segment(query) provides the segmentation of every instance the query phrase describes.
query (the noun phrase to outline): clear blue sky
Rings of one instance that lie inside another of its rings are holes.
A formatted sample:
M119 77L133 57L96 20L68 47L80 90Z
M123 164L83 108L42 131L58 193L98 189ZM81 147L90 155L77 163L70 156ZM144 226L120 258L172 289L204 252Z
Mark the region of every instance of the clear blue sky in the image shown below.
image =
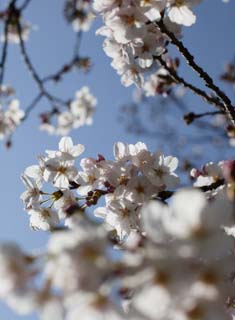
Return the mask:
M74 92L84 85L88 85L98 100L97 111L94 118L94 125L90 127L85 127L72 132L73 141L86 145L85 156L94 156L98 153L102 153L108 157L112 157L112 147L114 142L121 141L132 143L136 142L137 138L126 133L122 125L117 121L119 108L123 103L131 100L132 90L121 86L119 77L110 66L110 59L103 54L102 45L103 38L95 36L95 32L101 21L96 21L89 33L83 38L82 43L81 53L90 55L94 64L92 72L85 76L81 73L74 73L64 78L64 82L55 89L64 99L73 96ZM46 110L48 106L46 100L35 109L27 121L19 128L14 136L14 145L10 150L6 150L3 144L0 145L1 164L0 168L1 186L0 198L1 204L1 212L0 241L8 240L17 242L27 249L39 248L45 244L47 236L41 232L31 231L28 226L28 216L23 210L19 197L24 188L20 180L20 175L27 166L36 163L36 156L46 149L56 149L59 138L38 131L38 116L39 110ZM185 43L195 55L200 64L216 78L223 68L224 63L232 58L235 53L234 31L235 27L235 1L231 0L229 4L222 4L222 0L206 0L196 10L198 18L196 25L183 31ZM25 13L26 20L37 26L38 30L32 32L27 46L32 60L42 76L54 71L70 58L75 35L70 27L61 16L64 0L33 0ZM23 109L37 93L36 87L21 60L19 49L16 45L11 45L9 52L6 79L6 83L11 84L16 88L16 96L21 100ZM0 320L11 320L22 319L11 312L4 305L0 305ZM183 65L180 72L187 75L188 79L199 81ZM143 137L142 141L146 142L153 151L156 141ZM0 11L4 6L7 0L0 0ZM196 104L199 101L190 95L190 101ZM36 319L31 316L22 318L24 319Z

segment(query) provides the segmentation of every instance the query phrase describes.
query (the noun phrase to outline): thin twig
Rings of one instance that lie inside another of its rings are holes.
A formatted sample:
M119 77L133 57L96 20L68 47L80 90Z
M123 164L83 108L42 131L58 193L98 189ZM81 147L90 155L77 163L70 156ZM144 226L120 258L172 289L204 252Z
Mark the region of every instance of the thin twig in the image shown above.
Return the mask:
M204 186L195 188L198 189L204 192L210 191L214 190L223 185L224 185L225 181L224 179L218 179L217 181L209 185Z
M75 42L73 56L75 57L72 59L77 59L79 54L79 50L81 45L82 36L82 32L80 31L76 33L76 40Z
M71 70L79 61L80 60L79 55L79 50L81 45L82 33L83 32L78 32L76 35L75 43L74 45L73 56L71 60L67 63L65 64L56 72L43 78L41 82L45 83L49 81L59 81L63 75Z
M195 190L201 190L203 192L212 191L223 185L224 185L225 181L224 179L220 179L215 182L209 185L205 186L198 187L194 187ZM165 200L169 198L175 194L175 192L173 191L168 191L168 190L159 193L159 197L163 200Z
M5 67L7 55L8 41L8 30L9 20L5 22L4 33L4 41L3 46L1 59L0 66L0 88L3 84L4 77L5 71Z
M40 91L44 92L44 89L43 84L40 78L32 64L30 59L28 55L26 50L24 41L22 37L22 28L20 23L18 20L17 26L19 39L20 41L20 45L21 53L24 59L26 65L33 78L34 79L38 86Z
M212 97L211 97L204 91L191 84L184 80L184 78L180 77L174 69L168 66L166 61L161 57L163 56L154 56L154 57L169 73L173 80L180 84L182 84L184 87L189 89L197 95L198 95L204 99L207 103L212 104L221 109L224 110L224 104L220 102L220 100L216 98Z
M22 11L26 9L26 8L32 0L25 0L24 2L19 9L19 11Z
M184 120L185 120L187 124L191 124L194 120L207 116L212 116L220 114L225 114L225 112L223 111L215 111L213 112L208 112L196 114L194 112L190 112L184 115Z
M21 120L23 121L27 119L30 113L41 99L42 99L43 95L41 92L36 96L36 97L25 110L25 115L23 119Z
M4 26L4 40L2 52L0 64L0 88L2 85L4 80L5 68L7 56L8 42L8 30L10 22L11 22L12 16L14 12L14 8L16 0L12 0L9 5L7 11L8 15Z
M42 82L45 83L51 81L59 81L64 74L70 71L73 67L79 60L79 58L73 58L71 61L64 65L56 72L43 78L42 77Z
M24 41L22 37L22 29L19 21L18 20L17 26L18 30L18 34L20 42L20 47L21 53L24 59L25 63L33 78L38 86L39 90L43 96L45 96L52 104L57 103L67 106L68 104L68 102L61 99L50 94L44 87L43 81L41 79L33 65L27 53L27 52Z
M195 62L194 57L184 45L183 42L177 39L173 32L169 31L165 25L164 24L162 19L160 20L155 22L156 25L161 32L166 35L171 43L176 46L179 51L186 60L188 64L199 76L201 78L204 80L206 86L212 90L218 97L220 99L223 101L225 111L228 117L235 126L235 110L233 106L232 105L231 101L223 91L216 85L215 86L213 79L209 76L210 75L206 72Z

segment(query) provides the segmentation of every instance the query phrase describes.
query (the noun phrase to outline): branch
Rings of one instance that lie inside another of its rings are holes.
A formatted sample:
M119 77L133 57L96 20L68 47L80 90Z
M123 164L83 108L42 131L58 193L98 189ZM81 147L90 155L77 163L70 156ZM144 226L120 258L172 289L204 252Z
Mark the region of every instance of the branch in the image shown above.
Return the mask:
M20 121L23 121L27 119L30 113L41 99L42 99L43 95L42 93L39 93L25 110L25 115L23 119Z
M17 23L18 34L20 42L20 47L21 53L23 57L25 63L27 67L33 78L38 86L40 92L42 96L44 96L49 100L52 105L55 103L59 103L59 104L67 106L68 104L68 102L61 99L50 94L44 87L43 81L42 80L38 74L31 61L27 53L24 41L22 37L22 30L19 20Z
M206 86L209 88L223 101L224 109L228 118L229 118L234 126L235 126L235 110L233 106L232 105L231 101L223 91L216 85L215 85L213 80L209 75L209 74L202 69L194 60L193 56L180 40L177 39L173 32L169 31L165 25L164 24L162 19L158 21L154 21L160 31L168 37L170 42L177 47L177 48L182 55L186 60L188 64L199 76L201 78L204 80Z
M5 66L7 57L8 41L8 28L14 12L15 12L15 6L16 0L12 0L9 5L6 11L8 14L4 27L4 40L2 52L0 64L0 87L2 86L4 78L5 70Z
M180 77L174 69L168 66L166 61L161 57L163 56L154 56L154 57L169 73L173 80L180 84L182 84L184 87L189 89L194 93L199 96L203 98L207 103L212 104L221 109L224 110L224 104L220 102L220 100L216 98L210 96L204 91L191 84L186 81L181 77Z
M215 182L207 186L206 184L206 186L196 187L198 189L204 192L210 191L214 190L223 185L224 185L225 181L224 179L220 179Z
M62 66L58 71L53 74L47 76L43 78L42 77L42 82L45 83L51 81L55 81L55 82L59 81L64 74L69 72L73 67L74 66L79 62L79 58L78 57L74 57L71 61Z
M80 59L79 54L80 45L81 45L82 32L78 32L76 35L75 43L73 52L73 56L71 60L67 63L65 64L56 72L43 78L42 81L44 83L50 81L59 81L64 74L69 72L76 64L78 64Z
M0 66L0 88L3 84L4 77L5 71L5 67L7 55L8 41L8 33L9 17L8 19L5 23L4 30L4 42L3 46L1 59Z
M26 50L24 41L22 37L22 30L20 22L18 20L17 24L18 34L20 42L20 47L21 53L23 57L25 63L28 69L38 86L40 91L44 92L44 87L42 82L39 76L31 62Z
M195 119L201 118L207 116L212 116L220 114L226 114L222 111L215 111L213 112L208 112L197 114L196 114L193 112L189 112L189 113L184 115L184 119L185 121L188 125L192 123Z
M31 1L32 0L25 0L24 2L19 9L20 12L26 9L26 8L29 4Z
M82 33L80 30L78 33L77 31L76 38L76 39L74 47L74 59L78 58L80 46L81 46L82 34Z

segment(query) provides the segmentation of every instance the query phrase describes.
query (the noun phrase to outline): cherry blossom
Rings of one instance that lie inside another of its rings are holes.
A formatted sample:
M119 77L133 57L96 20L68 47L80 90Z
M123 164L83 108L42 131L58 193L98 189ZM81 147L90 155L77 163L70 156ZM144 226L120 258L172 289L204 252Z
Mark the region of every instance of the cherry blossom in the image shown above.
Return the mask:
M20 42L19 32L17 24L13 22L8 25L8 28L7 39L10 43L15 44L19 44ZM29 38L30 33L35 27L30 24L31 23L25 22L21 22L21 37L23 41L27 41ZM5 35L3 34L1 34L0 38L1 42L4 42L5 40Z
M90 1L85 0L79 1L81 0L70 1L72 0L67 0L65 4L64 11L65 16L69 23L70 21L72 25L75 32L77 32L81 31L85 32L89 30L93 21L95 17L91 10L91 5Z
M70 130L92 124L97 101L86 85L77 91L73 100L58 99L48 92L45 83L50 80L59 81L62 71L71 68L68 64L55 77L42 79L37 74L24 46L31 28L21 17L22 9L13 3L0 14L8 32L0 38L5 46L10 42L18 43L29 70L40 88L39 97L48 100L52 108L50 112L41 114L41 129L51 134L61 135L57 149L47 150L37 158L38 163L28 166L20 177L26 190L19 196L28 215L30 229L47 232L48 236L47 245L28 254L16 244L6 243L0 244L0 299L17 313L23 315L36 314L40 319L75 320L217 320L235 318L234 279L234 249L235 227L234 207L235 195L235 159L214 162L210 161L197 168L197 159L189 159L192 163L184 163L173 155L164 154L167 147L164 143L160 150L150 151L145 142L128 143L120 141L114 143L111 157L104 156L101 143L98 155L85 155L85 147L68 136ZM191 27L196 21L195 7L201 0L74 0L65 0L64 16L75 30L78 47L82 32L89 30L96 13L101 16L103 23L96 33L104 37L103 48L106 55L111 58L111 65L120 77L122 84L127 87L133 84L138 87L142 101L157 94L174 99L174 87L178 83L202 96L207 101L217 107L215 113L223 116L223 127L227 125L225 118L234 107L226 95L196 63L194 58L181 41L183 27ZM22 111L18 100L6 100L7 108L3 108L5 99L14 93L2 84L0 90L2 97L0 112L0 138L9 140L16 129L27 118L29 107ZM172 43L185 58L187 63L199 74L211 93L202 90L187 82L178 74L179 60L170 57ZM190 183L183 172L181 180L177 171L190 166ZM75 66L83 59L75 49ZM231 123L226 129L233 138L234 129ZM11 15L18 12L14 25ZM1 71L5 71L3 54ZM196 119L203 115L191 113ZM232 111L228 120L235 119ZM19 25L22 30L19 37ZM29 4L25 1L23 7Z
M52 119L46 116L40 125L40 130L45 131L50 134L64 136L68 134L72 129L76 129L82 126L87 125L91 125L93 121L93 115L95 111L95 106L97 105L97 101L95 97L91 94L88 87L84 86L79 90L75 93L75 99L68 104L68 109L64 111L57 112L52 115Z
M13 99L15 100L11 100L6 110L3 110L3 106L1 104L0 107L0 139L8 138L16 129L20 124L25 115L23 110L20 109L20 104L19 100Z
M146 78L150 76L150 82L158 80L151 76L158 72L159 66L156 60L156 56L162 56L167 50L167 36L161 33L154 22L161 20L168 29L175 34L176 38L180 36L180 26L190 26L196 21L196 17L192 11L192 7L200 2L200 0L161 0L139 1L102 1L96 0L93 7L103 16L104 26L97 30L97 34L103 35L105 38L103 46L105 53L113 59L111 65L121 77L121 82L125 87L134 84L138 87L142 88L146 87L147 95L154 95L161 92L150 90L150 84ZM168 73L164 70L160 69L160 73ZM159 85L153 84L155 88Z

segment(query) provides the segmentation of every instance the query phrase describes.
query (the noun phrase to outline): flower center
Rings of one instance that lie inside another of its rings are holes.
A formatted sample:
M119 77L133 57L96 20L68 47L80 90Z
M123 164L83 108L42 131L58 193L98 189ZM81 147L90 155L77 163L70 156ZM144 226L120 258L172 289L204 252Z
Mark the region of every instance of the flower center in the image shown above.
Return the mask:
M137 192L138 193L144 193L144 187L142 185L138 185L135 189Z
M128 217L130 212L127 208L123 208L121 211L123 219L124 218Z
M159 269L156 273L156 275L154 277L154 283L158 285L165 286L167 285L170 279L170 277L168 273L164 271L160 270L159 272Z
M123 17L122 15L122 21L123 19L124 23L130 26L131 26L135 24L135 17L133 15L129 16L128 15L124 15Z
M185 4L185 0L175 0L173 5L179 7L184 5Z
M164 170L160 168L158 169L154 169L156 175L160 177L161 178L164 174Z
M66 167L62 166L58 169L58 171L59 173L64 174L66 173L67 169Z

